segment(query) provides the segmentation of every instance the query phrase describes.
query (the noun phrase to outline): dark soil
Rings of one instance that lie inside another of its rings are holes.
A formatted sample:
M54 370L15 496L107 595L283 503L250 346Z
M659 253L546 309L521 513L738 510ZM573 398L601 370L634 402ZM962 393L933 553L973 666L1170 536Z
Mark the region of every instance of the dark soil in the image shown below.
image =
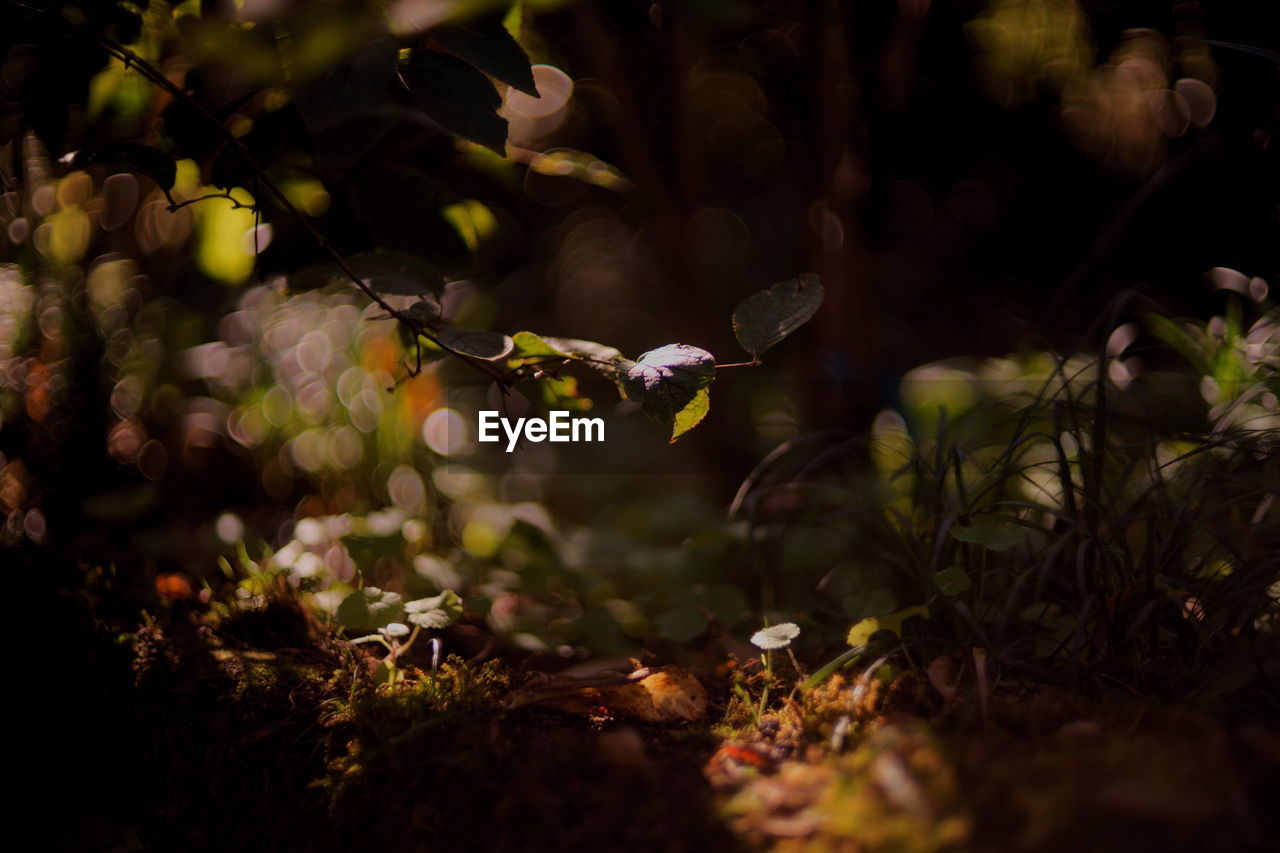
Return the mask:
M1280 734L1273 723L1256 720L1233 726L1203 714L1146 701L1084 698L1041 684L1003 680L984 693L962 679L946 700L924 674L910 670L847 679L837 675L815 691L779 700L760 721L723 674L704 673L713 701L707 721L667 726L529 707L506 711L502 698L526 678L516 667L499 661L468 664L454 657L434 673L413 670L396 688L374 687L368 653L323 632L286 596L215 627L179 610L127 640L103 634L101 614L87 618L81 602L65 602L79 617L78 654L85 669L54 692L69 712L40 721L68 733L51 748L77 771L73 817L58 826L60 850L275 850L792 850L1243 851L1280 849ZM762 676L736 676L748 692Z

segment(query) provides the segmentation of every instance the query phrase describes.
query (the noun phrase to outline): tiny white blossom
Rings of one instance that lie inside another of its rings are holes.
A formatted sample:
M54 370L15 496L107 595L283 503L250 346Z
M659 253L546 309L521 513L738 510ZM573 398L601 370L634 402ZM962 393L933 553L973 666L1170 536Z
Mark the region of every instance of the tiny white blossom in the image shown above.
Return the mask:
M325 540L325 530L323 525L319 520L311 518L303 518L295 525L294 536L303 546L313 546L318 545Z
M388 536L400 531L406 516L397 508L388 508L383 510L374 511L365 516L365 529L367 534L374 536Z
M293 572L297 577L307 578L317 576L324 568L324 564L322 558L318 555L312 552L305 552L297 558L292 567Z
M285 569L291 568L303 552L304 546L298 540L293 539L276 553L273 558L273 562L278 566Z

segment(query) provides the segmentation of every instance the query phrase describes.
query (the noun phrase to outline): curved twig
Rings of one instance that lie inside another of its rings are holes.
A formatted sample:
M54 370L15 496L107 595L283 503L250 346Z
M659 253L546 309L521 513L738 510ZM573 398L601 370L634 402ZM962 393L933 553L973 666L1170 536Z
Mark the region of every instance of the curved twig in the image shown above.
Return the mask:
M170 199L166 209L169 212L175 212L180 209L204 201L218 199L224 199L232 201L232 209L248 209L257 212L259 208L253 204L246 204L238 200L229 192L203 195L198 197L177 201L166 192L166 197Z

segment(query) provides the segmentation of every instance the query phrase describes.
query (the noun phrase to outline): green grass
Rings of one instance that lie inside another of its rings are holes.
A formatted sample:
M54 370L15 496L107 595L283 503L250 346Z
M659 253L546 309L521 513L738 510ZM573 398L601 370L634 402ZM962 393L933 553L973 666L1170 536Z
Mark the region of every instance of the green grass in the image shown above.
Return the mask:
M911 605L927 604L931 618L907 621L903 648L917 663L980 646L999 667L1085 690L1120 690L1242 710L1280 699L1266 682L1280 674L1276 632L1280 507L1275 496L1278 472L1276 395L1279 346L1274 312L1243 333L1238 315L1182 330L1186 346L1200 349L1159 372L1131 377L1111 359L1034 356L961 368L925 368L903 380L903 412L882 412L868 437L795 443L771 457L734 503L745 523L764 600L804 606L811 621L836 628ZM1170 353L1155 348L1143 351L1148 360ZM1167 334L1168 320L1153 325Z

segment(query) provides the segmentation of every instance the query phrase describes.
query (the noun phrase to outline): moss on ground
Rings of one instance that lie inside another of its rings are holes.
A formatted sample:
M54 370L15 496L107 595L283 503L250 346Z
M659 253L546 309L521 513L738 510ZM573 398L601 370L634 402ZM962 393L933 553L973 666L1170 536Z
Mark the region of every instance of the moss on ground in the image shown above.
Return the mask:
M416 671L396 687L375 687L366 653L329 635L286 599L214 627L188 619L145 628L137 634L133 699L146 746L139 834L146 849L221 850L682 850L889 851L1262 850L1280 838L1267 798L1275 796L1280 768L1275 727L1260 724L1233 731L1205 716L1139 701L1103 703L1034 683L1002 682L985 694L963 685L945 698L924 675L911 670L849 680L837 675L815 690L781 696L759 720L750 676L712 687L713 717L700 725L673 727L571 715L537 707L506 710L502 699L526 677L500 660L475 665L452 657L435 672Z

